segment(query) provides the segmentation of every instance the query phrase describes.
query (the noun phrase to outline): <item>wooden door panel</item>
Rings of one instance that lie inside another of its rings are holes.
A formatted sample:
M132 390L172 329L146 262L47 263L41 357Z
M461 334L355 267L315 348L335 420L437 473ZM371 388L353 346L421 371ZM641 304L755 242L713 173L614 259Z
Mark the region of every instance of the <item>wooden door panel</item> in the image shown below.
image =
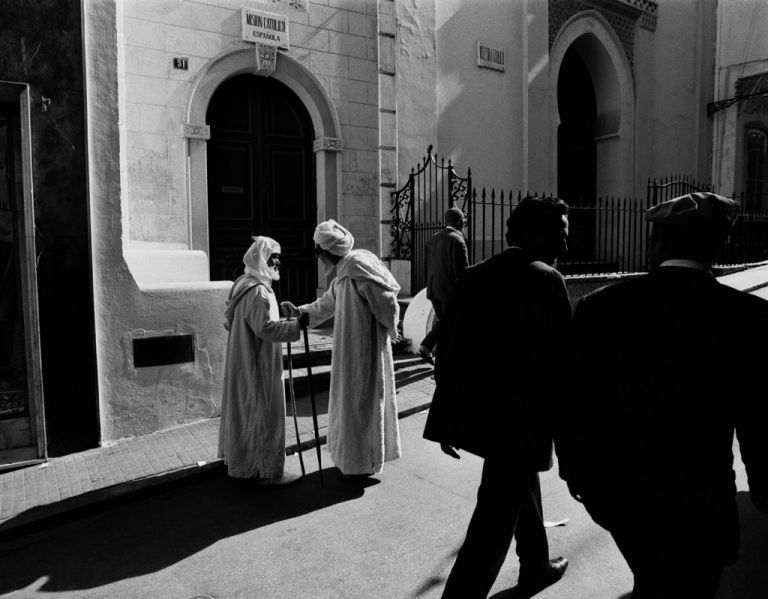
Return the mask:
M267 217L270 222L279 221L307 221L308 213L305 198L307 194L307 187L305 178L299 175L307 171L305 153L301 147L273 146L267 150L268 169L266 178L269 182L269 191L266 198L267 202Z
M285 96L285 93L272 97L265 112L264 129L264 135L270 136L288 137L303 141L305 134L305 129L302 125L302 120L296 109Z
M211 126L211 139L208 143L209 226L211 277L218 280L233 279L242 274L242 256L250 244L252 235L268 235L280 242L283 256L281 279L274 288L286 297L302 302L314 299L317 285L317 263L314 257L312 237L316 221L314 154L312 147L314 133L308 113L292 91L276 80L243 74L227 81L214 93L206 119Z
M237 77L224 82L217 90L212 98L208 111L208 123L219 134L237 133L247 135L254 135L254 124L250 107L252 103L251 90L247 80L241 77Z
M252 187L252 176L253 150L252 145L246 142L213 144L212 148L216 163L212 179L209 185L209 193L213 193L211 216L215 218L244 219L251 223L254 219L254 191Z

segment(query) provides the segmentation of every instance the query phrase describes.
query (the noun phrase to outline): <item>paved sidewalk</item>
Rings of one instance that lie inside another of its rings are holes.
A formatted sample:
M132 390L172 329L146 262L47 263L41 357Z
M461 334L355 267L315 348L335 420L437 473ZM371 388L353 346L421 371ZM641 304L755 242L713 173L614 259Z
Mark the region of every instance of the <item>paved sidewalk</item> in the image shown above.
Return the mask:
M763 293L755 293L761 290L765 292L764 288L768 287L768 263L763 263L752 268L742 270L729 274L718 277L718 280L722 283L739 290L760 295L764 297Z
M217 455L219 417L121 441L112 445L52 459L44 464L0 474L0 535L24 525L107 499L222 466L223 462ZM425 364L416 356L396 357L399 418L427 409L431 400L434 384L431 367ZM309 398L297 398L297 410L302 450L315 447L314 434ZM322 445L327 427L327 391L317 394L318 422ZM294 422L289 409L286 425L287 454L296 453L297 446Z

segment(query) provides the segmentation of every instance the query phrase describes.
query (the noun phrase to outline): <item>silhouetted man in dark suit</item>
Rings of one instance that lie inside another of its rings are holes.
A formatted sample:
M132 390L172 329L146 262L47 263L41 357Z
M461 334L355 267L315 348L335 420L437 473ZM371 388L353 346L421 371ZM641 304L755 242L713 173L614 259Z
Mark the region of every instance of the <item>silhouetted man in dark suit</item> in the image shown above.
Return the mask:
M444 317L449 301L454 293L460 275L468 265L468 254L465 240L462 234L465 220L463 212L459 208L453 207L445 212L445 227L429 239L426 246L428 279L427 288L427 297L434 307L434 319L432 328L420 344L419 355L428 362L433 363L433 354L439 338L440 320Z
M484 599L492 587L514 537L520 562L519 587L531 594L561 579L567 565L565 558L550 559L542 512L539 474L552 466L552 438L550 409L555 400L554 370L561 356L571 313L570 303L562 275L550 265L567 249L568 220L566 203L556 198L526 198L514 209L507 223L508 250L463 271L455 296L442 324L439 355L436 366L436 389L423 436L440 443L444 452L458 459L458 448L485 458L475 511L444 591L443 598Z
M574 497L582 501L594 520L610 532L635 576L633 599L708 599L715 595L724 565L736 561L739 535L732 450L735 429L748 475L752 501L762 510L768 510L768 446L764 354L758 350L768 339L768 302L719 284L709 269L728 237L737 208L731 200L709 193L694 193L659 204L648 211L647 219L653 226L650 249L651 273L598 291L581 300L574 313L571 386L556 444L561 473Z

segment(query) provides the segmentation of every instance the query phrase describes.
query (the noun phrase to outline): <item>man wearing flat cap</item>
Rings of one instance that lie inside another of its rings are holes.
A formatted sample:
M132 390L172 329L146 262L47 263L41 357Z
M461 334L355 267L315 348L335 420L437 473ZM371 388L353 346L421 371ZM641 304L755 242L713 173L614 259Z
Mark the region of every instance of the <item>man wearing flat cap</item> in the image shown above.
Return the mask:
M384 462L400 457L400 446L393 358L390 339L398 339L399 306L396 298L400 287L386 266L372 253L366 250L354 250L354 236L345 228L332 219L319 224L314 233L316 255L329 272L335 270L336 275L325 294L314 302L297 307L289 302L283 302L283 310L288 315L309 314L310 326L317 326L334 317L334 327L328 413L328 445L332 459L347 481L381 472Z
M768 335L768 301L720 284L711 273L711 265L724 246L736 214L735 202L712 193L693 193L653 206L645 217L652 227L649 251L651 270L647 275L604 288L579 301L573 322L568 392L555 439L561 475L575 499L582 501L593 519L611 533L634 575L633 599L712 598L716 593L723 568L737 559L739 532L732 448L735 431L749 479L751 501L761 510L768 513L768 437L765 433L766 401L760 351Z

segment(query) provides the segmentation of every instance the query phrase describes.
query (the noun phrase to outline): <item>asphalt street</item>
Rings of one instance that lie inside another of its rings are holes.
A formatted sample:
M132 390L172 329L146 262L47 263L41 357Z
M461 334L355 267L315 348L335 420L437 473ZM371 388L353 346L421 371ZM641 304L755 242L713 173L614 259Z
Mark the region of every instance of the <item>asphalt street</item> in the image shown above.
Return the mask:
M323 451L325 488L320 485L314 451L304 452L311 474L297 486L269 490L228 480L221 470L118 502L74 521L0 544L0 596L19 598L202 598L438 599L473 509L482 461L465 453L459 462L441 454L438 446L421 438L425 415L416 414L400 421L404 457L385 466L384 472L363 484L343 483ZM555 469L541 476L546 521L567 520L566 524L549 529L552 556L565 555L572 562L563 580L536 596L542 599L628 599L633 577L606 532L593 524L580 504L571 499ZM752 509L744 493L738 494L743 523L742 560L726 572L718 599L765 599L768 595L768 518ZM495 599L516 597L517 561L513 548L490 595ZM738 464L739 488L746 488L742 466ZM672 543L675 531L668 531Z

